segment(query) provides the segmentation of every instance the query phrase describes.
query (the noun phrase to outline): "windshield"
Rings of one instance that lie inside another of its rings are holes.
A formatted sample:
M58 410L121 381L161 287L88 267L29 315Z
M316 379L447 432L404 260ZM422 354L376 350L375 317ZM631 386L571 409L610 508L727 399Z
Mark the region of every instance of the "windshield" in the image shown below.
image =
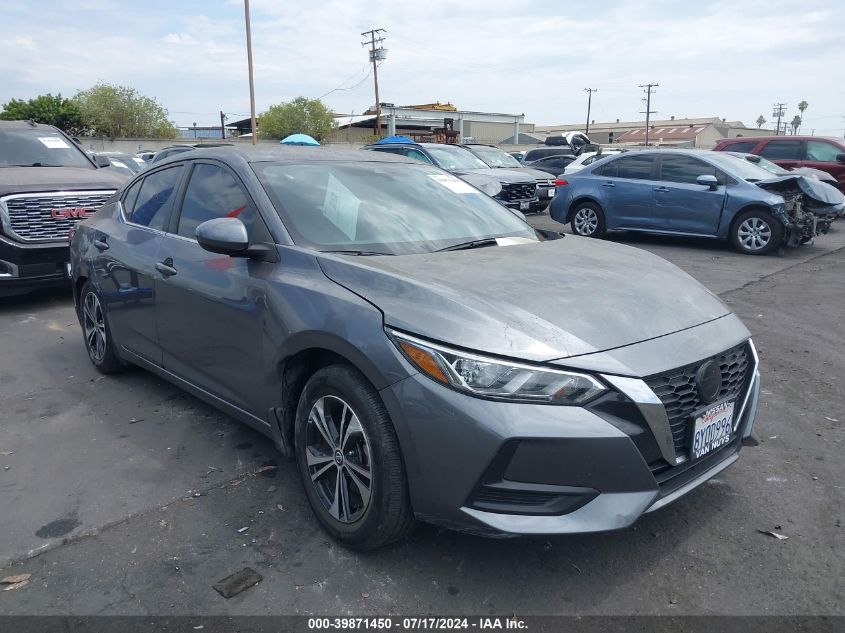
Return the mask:
M751 163L775 175L787 175L791 172L764 158L756 156L750 159L746 158Z
M484 169L488 168L487 164L467 150L460 147L436 146L427 146L426 149L429 154L433 156L439 167L448 171L463 169Z
M33 128L0 129L0 167L30 166L35 167L72 167L95 168L80 149L62 135L53 130Z
M432 166L374 162L315 162L295 164L255 162L252 166L296 243L319 251L358 251L369 254L404 254L430 252L474 240L502 237L521 237L536 240L536 235L529 225L489 197L465 182Z
M757 182L771 178L771 173L741 158L727 154L723 152L708 152L708 158L711 163L715 164L731 175L740 178L749 182Z
M483 160L488 166L496 168L506 168L521 167L521 165L514 157L500 149L492 147L478 146L474 146L471 151Z

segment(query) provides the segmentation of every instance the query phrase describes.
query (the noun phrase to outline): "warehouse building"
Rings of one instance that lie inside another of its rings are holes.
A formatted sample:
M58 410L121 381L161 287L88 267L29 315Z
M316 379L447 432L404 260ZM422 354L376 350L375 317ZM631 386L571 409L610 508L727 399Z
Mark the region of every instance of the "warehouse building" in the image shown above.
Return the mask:
M507 114L457 110L451 103L443 104L439 103L407 106L398 106L382 102L380 115L382 135L400 134L422 142L471 142L497 144L518 134L533 132L534 125L524 121L524 114ZM376 112L372 109L361 115L340 115L335 118L339 128L329 137L329 142L368 143L373 140L376 117Z
M721 139L741 136L761 136L774 134L772 130L746 127L741 121L728 122L718 117L671 119L649 121L648 138L649 144L656 145L710 149ZM589 135L594 142L600 144L643 145L646 139L646 121L633 121L623 122L618 120L614 122L590 122ZM585 131L585 123L565 125L535 125L535 136L546 137L572 131Z

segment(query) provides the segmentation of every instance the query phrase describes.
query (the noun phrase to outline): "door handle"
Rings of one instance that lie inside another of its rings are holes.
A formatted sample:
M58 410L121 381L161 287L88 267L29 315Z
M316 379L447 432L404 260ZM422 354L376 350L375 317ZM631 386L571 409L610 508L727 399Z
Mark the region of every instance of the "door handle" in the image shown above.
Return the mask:
M93 244L99 251L103 251L108 250L109 246L107 242L103 239L98 238L93 240Z
M654 192L665 193L669 192L669 188L664 186L657 186L659 187L654 187L653 190Z
M602 186L611 188L614 187L615 187L615 183L611 182L613 181L604 182Z
M155 263L155 269L159 272L165 277L176 275L178 271L173 266L173 262L172 258L168 258L163 261Z

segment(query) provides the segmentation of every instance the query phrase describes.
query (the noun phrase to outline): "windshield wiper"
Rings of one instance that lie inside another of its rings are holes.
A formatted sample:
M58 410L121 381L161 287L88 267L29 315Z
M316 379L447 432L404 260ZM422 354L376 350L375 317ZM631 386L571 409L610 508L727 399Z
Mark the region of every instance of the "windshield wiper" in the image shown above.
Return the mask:
M4 165L4 167L59 167L62 165L52 165L48 164L46 165L40 162L33 162L35 163L21 164L14 164Z
M327 253L346 254L358 256L393 256L393 253L388 253L375 251L355 250L323 250L322 253Z
M436 250L435 252L453 251L460 250L464 250L489 246L497 246L498 244L496 238L484 238L461 243Z

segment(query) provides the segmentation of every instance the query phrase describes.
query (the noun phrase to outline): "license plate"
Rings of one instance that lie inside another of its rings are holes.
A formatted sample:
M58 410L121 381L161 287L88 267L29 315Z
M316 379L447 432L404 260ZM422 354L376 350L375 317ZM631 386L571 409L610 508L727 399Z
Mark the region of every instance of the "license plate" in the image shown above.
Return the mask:
M555 193L555 188L550 188L548 191L548 196L549 198L554 197Z
M519 211L524 211L529 209L530 203L526 201L524 202L520 202L519 207Z
M731 441L735 401L727 401L716 404L701 412L695 417L690 445L692 459L698 459L722 447Z

